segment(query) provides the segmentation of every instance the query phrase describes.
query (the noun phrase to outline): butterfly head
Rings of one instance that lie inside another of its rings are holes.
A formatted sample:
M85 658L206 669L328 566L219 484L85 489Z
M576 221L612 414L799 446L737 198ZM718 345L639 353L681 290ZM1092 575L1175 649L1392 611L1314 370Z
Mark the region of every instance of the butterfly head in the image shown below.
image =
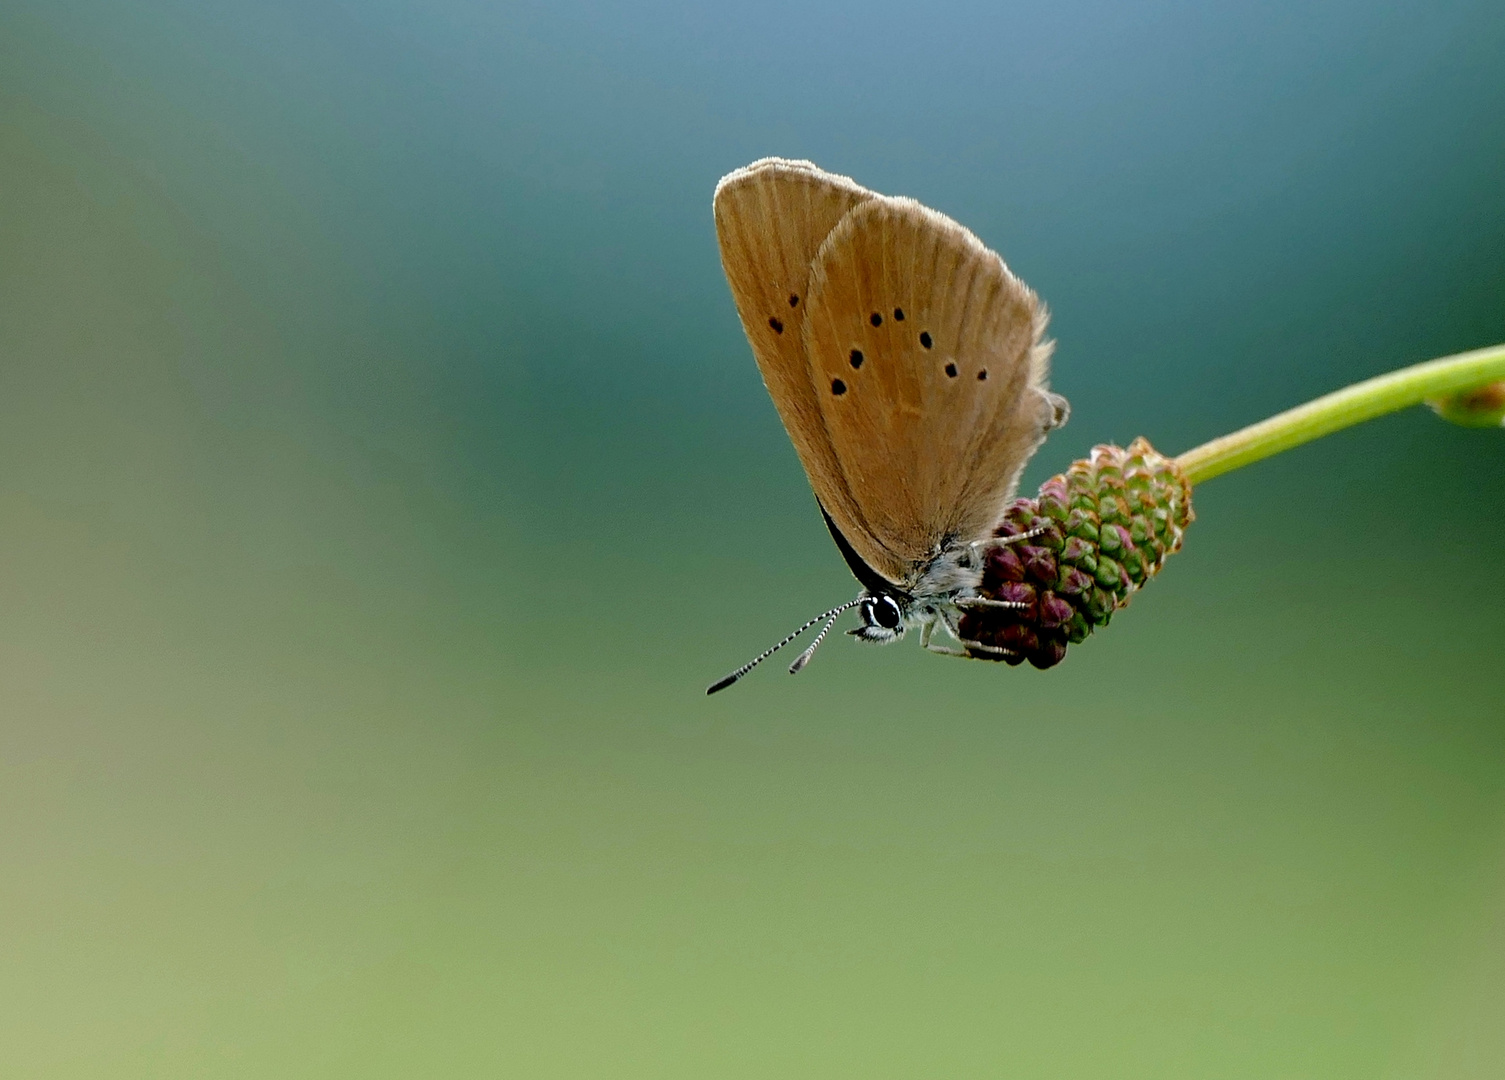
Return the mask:
M908 603L907 598L901 599L887 593L872 594L867 592L859 599L858 610L863 625L847 632L863 641L878 643L887 643L900 639L904 634Z

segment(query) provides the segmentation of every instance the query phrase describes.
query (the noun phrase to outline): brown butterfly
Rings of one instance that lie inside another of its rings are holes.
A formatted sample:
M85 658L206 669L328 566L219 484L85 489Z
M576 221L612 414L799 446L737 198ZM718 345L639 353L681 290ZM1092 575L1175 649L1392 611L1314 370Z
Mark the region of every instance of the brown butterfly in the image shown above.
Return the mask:
M1025 464L1049 431L1065 422L1069 403L1045 388L1052 343L1044 340L1047 312L1034 293L965 227L911 199L884 196L805 161L765 158L725 176L714 191L714 214L724 270L765 384L802 462L831 535L861 585L861 595L815 618L707 690L721 691L819 621L827 623L789 670L799 672L842 612L857 606L863 625L849 632L863 641L887 643L918 626L924 648L951 655L970 654L930 642L936 624L972 651L1001 651L960 637L959 616L969 606L1012 606L977 596L986 548L1027 538L993 536Z

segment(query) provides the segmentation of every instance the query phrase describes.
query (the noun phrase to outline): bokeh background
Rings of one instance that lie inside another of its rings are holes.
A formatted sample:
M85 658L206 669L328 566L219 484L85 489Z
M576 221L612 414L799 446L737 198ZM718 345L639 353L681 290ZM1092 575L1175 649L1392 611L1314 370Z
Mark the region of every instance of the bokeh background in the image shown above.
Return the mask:
M1505 9L1495 0L848 4L411 0L9 0L0 11L0 1072L9 1077L555 1077L1478 1078L1505 1075L1505 435L1453 428L1416 409L1199 488L1189 546L1114 625L1045 674L832 641L797 681L776 665L712 700L703 686L853 588L758 378L718 266L709 199L720 174L763 155L807 156L881 191L915 196L970 225L1049 301L1071 421L1030 466L1029 487L1098 442L1144 435L1170 453L1371 373L1505 338Z

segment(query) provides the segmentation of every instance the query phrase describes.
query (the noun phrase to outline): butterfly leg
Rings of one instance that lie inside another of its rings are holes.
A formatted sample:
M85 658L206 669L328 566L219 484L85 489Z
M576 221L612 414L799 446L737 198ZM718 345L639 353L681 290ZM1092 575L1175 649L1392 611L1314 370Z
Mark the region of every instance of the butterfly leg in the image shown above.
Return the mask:
M923 624L921 631L921 647L928 650L932 650L931 640L936 623L936 618L932 617Z
M958 598L954 603L961 608L990 609L1011 609L1016 610L1028 608L1028 604L1017 601L1004 601L983 597Z
M1048 526L1041 526L1016 535L997 537L990 537L967 543L959 565L973 569L981 567L987 550L1022 543L1042 534L1048 530Z
M974 555L978 555L981 549L1008 546L1026 541L1042 534L1048 530L1048 526L1041 526L1015 535L999 537L993 537L973 542L969 545L973 551Z
M942 625L953 638L959 638L957 625L944 611L936 611L930 619L924 623L921 633L921 644L924 649L935 652L948 653L952 651L944 647L932 644L932 638L934 630L938 622Z
M968 639L957 639L967 648L963 649L956 649L945 646L930 644L926 645L927 650L940 655L971 659L981 659L975 653L981 652L990 656L1007 657L1018 656L1017 652Z
M979 652L992 656L1005 657L1019 655L1012 651L962 637L958 626L949 612L942 610L937 612L937 618L951 635L966 648L958 649L931 643L930 638L935 622L928 622L922 632L921 644L926 650L937 654L972 659L980 659L974 654ZM992 602L1004 607L1014 608L1021 605L1008 602Z
M953 612L945 609L940 609L936 611L936 620L940 622L951 637L958 641L962 640L958 621ZM922 644L932 651L937 651L943 647L929 645L928 638L922 638Z

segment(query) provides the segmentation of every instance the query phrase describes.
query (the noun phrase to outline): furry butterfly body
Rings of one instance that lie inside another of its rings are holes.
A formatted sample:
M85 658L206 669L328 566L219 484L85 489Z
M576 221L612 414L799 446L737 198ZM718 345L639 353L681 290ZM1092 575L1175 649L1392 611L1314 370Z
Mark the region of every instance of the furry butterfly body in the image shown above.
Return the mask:
M856 599L826 613L711 688L722 689L817 621L827 625L790 670L799 671L842 610L857 606L863 624L851 633L865 641L893 641L915 627L931 650L966 655L930 642L936 624L957 640L961 612L990 602L976 595L987 547L1005 542L993 536L1026 462L1049 430L1065 421L1068 403L1046 387L1051 344L1044 340L1046 309L994 252L958 223L910 199L883 196L804 161L767 158L725 176L715 190L714 212L723 266L762 377L803 464L829 530L863 590Z

